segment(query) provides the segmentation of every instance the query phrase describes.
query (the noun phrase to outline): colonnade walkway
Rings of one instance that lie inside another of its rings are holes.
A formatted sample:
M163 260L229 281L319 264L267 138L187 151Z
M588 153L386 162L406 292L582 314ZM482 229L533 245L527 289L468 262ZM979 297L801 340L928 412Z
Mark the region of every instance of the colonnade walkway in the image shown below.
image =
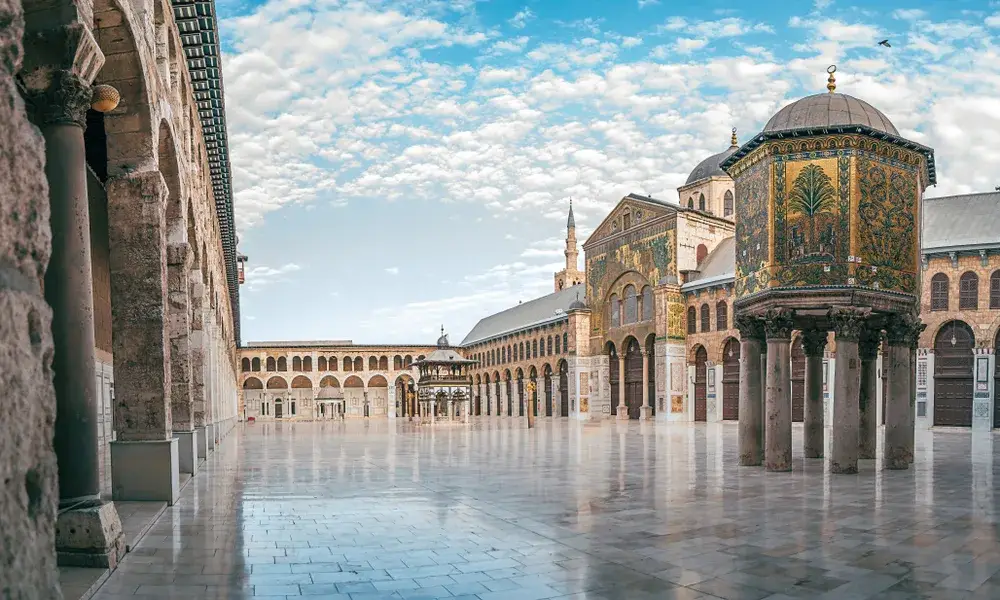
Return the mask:
M191 598L315 597L356 600L361 598L574 599L946 598L950 600L1000 598L1000 437L964 431L918 432L915 465L908 471L883 471L874 460L861 461L859 475L828 474L821 459L802 459L801 429L796 425L792 473L766 473L762 467L738 467L737 427L733 424L571 423L564 419L544 419L531 431L518 419L479 418L470 424L413 425L404 421L246 424L224 441L184 491L179 502L166 510L94 597L100 600Z

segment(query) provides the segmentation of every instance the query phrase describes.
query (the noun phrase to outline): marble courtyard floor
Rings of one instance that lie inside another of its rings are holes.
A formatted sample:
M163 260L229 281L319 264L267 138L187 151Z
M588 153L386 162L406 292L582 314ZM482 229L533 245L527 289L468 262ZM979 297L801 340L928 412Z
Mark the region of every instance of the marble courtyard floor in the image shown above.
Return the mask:
M383 422L252 424L233 431L185 489L179 503L167 509L94 597L103 600L185 598L313 597L356 600L364 598L570 599L818 599L1000 598L999 437L962 431L919 432L916 466L907 472L881 472L874 461L863 461L857 477L825 474L823 461L801 459L801 429L796 428L794 473L778 474L737 466L737 430L734 424L571 423L557 418L528 431L520 420L482 418L471 425L414 426L400 419L395 427Z

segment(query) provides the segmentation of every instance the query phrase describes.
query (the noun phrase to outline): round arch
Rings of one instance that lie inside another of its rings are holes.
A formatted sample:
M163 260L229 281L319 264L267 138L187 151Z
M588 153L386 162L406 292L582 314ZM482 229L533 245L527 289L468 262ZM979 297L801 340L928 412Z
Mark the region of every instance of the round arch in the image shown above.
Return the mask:
M369 379L367 386L370 388L383 388L388 387L388 383L385 377L379 374L376 374Z
M273 376L267 381L266 388L269 389L288 389L288 384L286 380L282 377L278 376Z
M308 377L301 375L294 377L291 383L291 387L294 389L309 389L313 387L312 382Z
M694 383L695 390L694 399L694 421L707 421L707 369L708 353L706 347L698 343L694 349L695 382Z
M739 339L730 336L724 343L721 361L723 366L722 385L722 394L723 420L739 420L739 389L741 348Z
M264 388L264 386L260 379L253 377L248 377L243 384L243 389L248 389L259 390Z
M355 375L350 375L345 381L343 387L348 388L364 388L365 386L363 380L359 377Z
M340 387L340 383L337 378L331 375L328 375L323 377L320 381L319 386L321 388L329 387L338 388Z

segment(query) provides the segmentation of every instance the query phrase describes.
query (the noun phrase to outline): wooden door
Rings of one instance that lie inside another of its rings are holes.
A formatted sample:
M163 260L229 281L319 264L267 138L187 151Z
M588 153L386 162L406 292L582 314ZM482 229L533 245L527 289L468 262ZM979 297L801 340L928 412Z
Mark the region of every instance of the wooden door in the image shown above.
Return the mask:
M282 418L282 402L275 402L275 418L278 419Z
M629 418L638 420L641 414L642 398L642 385L643 375L642 373L643 361L637 342L633 340L629 345L625 363L626 406L627 406Z
M561 400L561 406L562 416L569 416L569 404L568 381L568 364L564 361L560 364L559 371L559 388Z
M617 415L620 394L619 385L620 372L619 365L619 360L617 354L609 356L609 377L611 405L611 415Z
M804 418L805 373L806 363L801 336L798 336L791 349L791 379L792 401L792 418L793 422L802 422Z
M553 403L551 382L551 373L547 370L544 375L543 381L545 404L545 415L549 417L553 417Z
M695 396L694 417L695 421L707 421L707 352L704 347L699 347L696 353L695 365L696 369L695 380Z
M974 345L974 336L968 325L959 321L953 321L944 325L937 335L934 348L935 354L934 426L971 426L972 422L973 377L974 357L972 350Z
M739 389L740 367L740 342L735 339L730 339L724 348L722 385L723 397L723 420L739 420Z

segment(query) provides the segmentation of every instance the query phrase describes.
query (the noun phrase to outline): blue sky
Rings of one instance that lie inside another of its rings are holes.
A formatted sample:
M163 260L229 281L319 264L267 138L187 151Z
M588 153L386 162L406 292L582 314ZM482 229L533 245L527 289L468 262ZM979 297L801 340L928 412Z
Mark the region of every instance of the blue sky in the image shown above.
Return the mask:
M1000 179L1000 7L992 0L756 2L649 0L367 0L275 0L265 2L217 1L223 44L227 111L241 251L249 256L248 281L241 290L243 340L351 339L357 343L432 343L442 322L457 342L482 316L552 291L552 273L561 267L567 199L573 197L581 243L622 195L635 191L676 202L676 188L700 159L726 148L732 126L745 141L781 106L801 96L824 91L827 65L838 64L838 90L867 100L887 114L904 136L936 148L939 182L929 196L994 189ZM888 37L893 48L875 45Z

